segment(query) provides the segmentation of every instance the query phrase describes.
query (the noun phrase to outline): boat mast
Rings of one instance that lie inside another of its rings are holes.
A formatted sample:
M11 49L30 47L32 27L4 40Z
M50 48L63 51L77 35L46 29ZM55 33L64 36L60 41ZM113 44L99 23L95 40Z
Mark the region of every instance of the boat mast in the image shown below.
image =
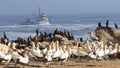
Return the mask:
M39 7L39 18L41 16L40 5Z
M41 20L41 16L40 5L39 8L39 13L37 21L40 21Z

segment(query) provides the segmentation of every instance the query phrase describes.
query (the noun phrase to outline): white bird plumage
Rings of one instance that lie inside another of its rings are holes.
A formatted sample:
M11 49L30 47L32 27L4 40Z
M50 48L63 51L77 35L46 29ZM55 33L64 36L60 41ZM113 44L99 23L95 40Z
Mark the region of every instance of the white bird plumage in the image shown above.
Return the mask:
M97 41L99 40L99 38L95 36L93 32L92 31L88 33L90 38L92 39L90 40Z

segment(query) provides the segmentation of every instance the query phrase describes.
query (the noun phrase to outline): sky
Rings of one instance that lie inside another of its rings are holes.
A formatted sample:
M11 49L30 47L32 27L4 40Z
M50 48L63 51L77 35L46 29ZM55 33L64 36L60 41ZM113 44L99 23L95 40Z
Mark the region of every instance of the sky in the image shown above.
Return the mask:
M40 6L41 11L46 13L47 14L59 14L57 15L66 14L92 14L107 13L119 13L120 15L120 0L0 0L0 16L5 15L30 15L32 11L34 14L38 14L39 6Z

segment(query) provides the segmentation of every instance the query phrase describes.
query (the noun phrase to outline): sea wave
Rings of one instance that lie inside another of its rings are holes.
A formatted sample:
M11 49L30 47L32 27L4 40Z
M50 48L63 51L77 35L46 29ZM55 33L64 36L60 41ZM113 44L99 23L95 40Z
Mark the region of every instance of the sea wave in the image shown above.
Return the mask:
M36 35L35 34L36 27L37 29L38 27L41 32L48 32L48 33L52 32L57 28L61 30L64 30L65 29L69 31L74 34L75 38L80 38L81 37L86 38L87 34L89 31L93 31L94 33L94 31L97 27L97 24L93 24L89 23L91 24L58 24L44 25L45 26L41 25L15 25L7 26L9 25L0 26L1 32L0 31L0 36L2 36L4 31L5 33L6 31L7 36L11 39L15 39L19 37L27 38L27 37L31 35L32 36ZM114 27L114 24L111 25L110 23L110 26ZM119 24L118 25L119 27Z
M50 28L53 29L57 28L64 29L78 29L90 27L96 26L93 24L87 24L89 25L83 24L54 24L52 25L43 25L45 26L41 25L14 25L8 26L10 25L0 26L1 29L8 28L42 28L46 29Z

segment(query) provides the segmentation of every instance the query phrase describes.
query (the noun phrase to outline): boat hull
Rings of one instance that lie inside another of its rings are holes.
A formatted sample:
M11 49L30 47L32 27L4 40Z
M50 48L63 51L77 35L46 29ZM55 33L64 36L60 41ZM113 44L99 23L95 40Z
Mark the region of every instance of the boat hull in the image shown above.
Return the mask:
M39 25L50 25L50 23L45 21L41 21L37 22Z
M37 25L37 23L31 22L21 22L18 24L23 25Z

